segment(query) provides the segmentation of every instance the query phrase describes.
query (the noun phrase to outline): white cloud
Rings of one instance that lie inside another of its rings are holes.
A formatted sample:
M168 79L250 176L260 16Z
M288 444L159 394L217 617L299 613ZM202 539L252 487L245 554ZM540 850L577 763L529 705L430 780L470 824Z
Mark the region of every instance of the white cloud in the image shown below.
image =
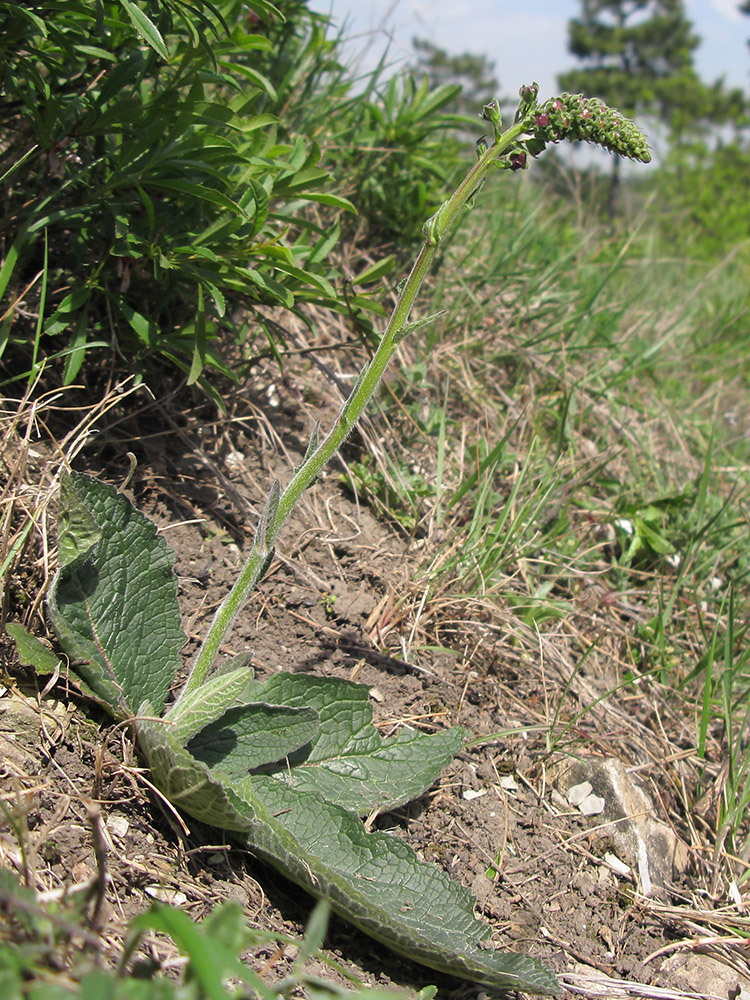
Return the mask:
M369 36L374 41L366 60L358 63L359 69L373 68L386 37L390 39L389 56L394 66L409 60L411 36L425 37L452 53L467 51L476 53L485 52L495 63L502 94L510 94L531 77L539 82L542 94L555 93L557 74L576 65L576 61L567 50L567 19L581 11L579 0L466 0L310 0L312 9L332 11L339 24L349 18L349 35L358 34L359 51L365 46L368 36L362 33L386 22L391 30L386 34L381 31ZM739 0L685 0L688 14L702 43L696 53L696 67L703 78L710 81L723 74L729 85L746 89L748 82L748 59L747 40L750 35L750 20L738 12Z
M742 15L738 8L739 0L710 0L712 7L721 15L732 21L738 22L742 20Z

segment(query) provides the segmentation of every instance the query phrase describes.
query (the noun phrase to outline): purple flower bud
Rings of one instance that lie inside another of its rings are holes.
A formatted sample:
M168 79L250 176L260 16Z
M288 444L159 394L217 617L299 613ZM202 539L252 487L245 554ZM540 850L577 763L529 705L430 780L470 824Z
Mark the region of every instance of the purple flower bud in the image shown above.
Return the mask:
M526 168L527 158L527 153L522 151L511 155L509 159L510 165L510 169L514 171Z
M537 126L542 127L546 127L549 123L549 114L545 113L540 113L535 116L535 122Z

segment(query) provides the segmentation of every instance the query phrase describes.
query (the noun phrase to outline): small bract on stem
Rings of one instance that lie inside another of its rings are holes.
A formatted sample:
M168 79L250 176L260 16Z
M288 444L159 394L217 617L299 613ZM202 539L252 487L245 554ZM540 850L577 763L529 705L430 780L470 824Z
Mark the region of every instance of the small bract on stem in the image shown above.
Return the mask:
M513 123L503 132L498 100L486 104L480 117L493 125L493 143L481 139L477 145L478 159L455 190L423 227L425 240L407 279L400 286L398 299L375 354L363 369L331 430L321 439L316 428L306 455L283 492L275 481L262 514L250 555L233 587L217 611L179 698L183 698L202 685L234 620L269 565L278 534L304 491L308 489L354 428L404 336L426 321L409 322L411 310L438 250L474 198L492 167L515 171L527 168L530 158L539 155L548 144L566 140L591 142L619 155L643 162L651 160L646 139L635 123L597 99L588 99L580 95L563 94L539 105L537 83L520 88L520 99Z

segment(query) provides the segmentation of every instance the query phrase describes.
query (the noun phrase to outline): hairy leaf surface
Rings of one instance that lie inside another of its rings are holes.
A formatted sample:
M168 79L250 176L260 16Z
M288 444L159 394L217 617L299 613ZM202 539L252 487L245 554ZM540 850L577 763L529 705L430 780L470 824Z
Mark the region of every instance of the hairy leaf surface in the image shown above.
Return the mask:
M212 768L232 778L245 778L251 770L277 762L282 769L291 755L310 744L321 726L317 711L309 707L296 708L273 704L257 703L231 708L218 720L200 731L187 745L189 752Z
M202 730L221 717L226 711L237 703L243 689L254 674L253 668L242 666L217 673L192 692L182 695L166 714L165 719L174 727L173 731L179 743L184 745Z
M291 706L309 706L319 714L321 724L312 742L289 760L263 770L294 788L319 792L324 798L360 815L369 815L390 810L416 797L432 784L463 745L464 731L459 727L430 734L404 728L393 738L383 740L372 724L372 711L366 686L334 678L323 678L300 674L280 673L263 682L251 682L243 692L244 698Z
M158 714L162 710L169 685L181 664L180 652L185 640L181 627L173 568L174 554L156 532L155 526L133 508L129 501L110 486L73 471L64 477L60 500L61 547L67 558L54 579L48 599L48 612L63 647L89 691L106 704L118 719L136 715L142 702L148 700Z
M273 777L260 775L232 780L198 760L177 744L170 729L153 720L138 722L139 740L146 754L155 780L171 801L199 820L233 832L256 854L313 895L329 900L334 910L368 934L407 957L438 970L470 979L493 989L522 989L554 995L559 989L554 975L535 959L519 954L494 951L482 944L488 928L474 917L472 894L435 866L418 860L411 848L396 836L381 832L367 833L356 816L315 792L292 788Z

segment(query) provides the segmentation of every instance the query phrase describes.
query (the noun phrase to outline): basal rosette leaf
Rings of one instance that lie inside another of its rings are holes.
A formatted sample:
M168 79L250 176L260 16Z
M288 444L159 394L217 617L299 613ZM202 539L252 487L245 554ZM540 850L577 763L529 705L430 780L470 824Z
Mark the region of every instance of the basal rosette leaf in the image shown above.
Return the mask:
M139 746L146 758L154 784L161 790L170 802L197 820L227 831L249 834L254 824L254 813L251 802L241 803L241 812L230 799L227 789L231 787L231 780L222 775L213 776L207 765L193 757L180 743L174 728L164 720L156 719L150 705L147 701L142 706L135 724Z
M120 719L134 716L142 702L150 701L157 713L162 710L170 683L181 665L180 652L185 640L180 624L176 579L172 571L175 555L157 534L155 526L113 488L86 475L72 472L62 478L59 519L61 565L53 581L48 598L48 612L60 642L86 689Z
M86 504L81 498L71 475L62 475L60 486L60 503L57 517L58 561L61 568L66 567L80 557L85 556L101 538L101 529Z
M172 727L176 738L180 745L184 745L197 734L223 716L228 709L236 705L243 689L254 676L254 670L250 667L245 666L216 673L199 687L183 695L173 704L165 715L165 719Z
M18 623L7 623L6 630L14 642L19 660L24 666L32 666L38 672L44 674L54 674L61 664L61 659L54 651L43 644L39 639Z
M435 781L443 769L462 748L465 733L460 727L431 734L403 728L395 737L383 740L372 724L372 710L367 687L336 678L322 678L301 674L279 673L262 682L250 682L243 692L244 699L299 708L313 708L320 718L320 726L312 741L290 757L264 768L264 772L294 788L319 792L324 798L362 816L390 810L418 796Z
M475 901L471 893L434 865L419 861L412 849L395 835L379 832L367 833L354 815L314 793L293 789L270 777L254 776L236 790L243 799L252 797L256 817L266 819L253 832L251 849L314 895L326 898L341 916L390 948L433 969L468 979L495 990L521 989L542 994L559 994L556 977L540 961L525 955L491 950L483 944L488 928L474 916Z
M275 704L255 703L235 706L227 711L217 720L197 733L186 745L187 750L211 769L233 779L245 778L251 771L269 764L284 767L293 755L311 744L320 727L320 719L313 707L292 707Z
M549 995L559 992L556 977L537 960L518 954L492 951L480 945L488 929L473 916L474 897L435 866L419 861L409 846L396 836L381 832L367 833L357 816L313 791L298 790L269 775L234 778L196 759L176 741L172 728L159 721L141 718L137 724L139 742L146 755L155 782L174 804L198 820L232 832L255 854L316 897L328 899L337 913L392 949L432 968L469 979L492 989L520 989ZM141 716L149 716L149 705L142 706Z

